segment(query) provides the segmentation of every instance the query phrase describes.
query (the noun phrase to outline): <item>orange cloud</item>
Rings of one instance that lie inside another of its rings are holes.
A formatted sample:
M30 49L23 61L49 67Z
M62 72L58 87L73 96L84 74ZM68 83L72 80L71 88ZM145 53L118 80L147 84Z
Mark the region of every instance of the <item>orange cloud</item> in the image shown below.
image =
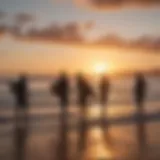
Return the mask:
M80 31L79 24L78 24L75 22L71 23L69 23L63 26L61 26L57 24L48 26L44 28L40 29L36 29L36 28L28 30L26 34L21 36L21 37L35 40L52 41L69 42L79 42L83 41L83 39L82 35Z
M129 49L142 49L148 51L160 51L160 37L158 37L144 36L135 40L127 40L116 35L108 35L101 37L97 40L91 43L87 43L85 40L83 33L81 31L81 27L78 23L74 22L61 26L57 24L48 26L44 28L40 29L34 28L27 30L24 34L21 30L21 28L13 27L0 26L0 36L2 36L6 33L8 33L19 40L36 41L51 42L56 42L64 44L73 44L75 43L80 45L91 46L106 46L106 47L110 46Z
M147 7L156 6L160 6L160 0L75 0L76 3L80 5L88 6L96 9L107 9L105 10L112 9L116 9L132 7Z
M92 43L87 43L84 33L86 34L89 31L95 26L94 22L90 21L83 23L72 22L62 25L56 23L52 25L49 25L43 28L39 29L35 27L32 28L28 27L24 27L28 25L28 22L33 21L33 16L32 16L28 14L21 13L16 15L14 21L14 25L10 26L11 25L5 25L1 24L0 27L0 34L1 38L5 33L7 33L11 35L15 38L19 40L34 41L52 42L56 42L64 44L68 44L68 43L72 44L74 43L82 45L93 46L100 46L98 45L107 46L112 46L122 48L137 49L135 48L140 49L152 51L160 51L160 37L156 38L150 36L146 36L138 39L136 40L128 40L128 41L116 35L107 35L100 38ZM20 23L15 23L18 21Z
M135 40L126 40L116 35L108 35L104 37L102 37L98 40L95 43L94 41L95 46L96 44L99 45L113 46L122 48L137 49L141 49L149 51L160 51L160 37L154 37L148 36L144 36Z
M38 40L47 41L51 41L70 42L79 42L83 41L83 39L82 32L90 30L94 25L95 24L91 21L86 22L84 23L70 22L66 24L62 25L60 25L56 23L52 25L49 25L43 28L39 29L38 29L32 25L29 24L32 22L34 22L36 17L27 13L19 13L13 16L13 24L11 25L5 25L5 27L2 23L0 26L0 35L2 35L7 32L7 33L11 34L14 38L24 39L28 39L38 41ZM3 13L4 12L0 12L0 17Z

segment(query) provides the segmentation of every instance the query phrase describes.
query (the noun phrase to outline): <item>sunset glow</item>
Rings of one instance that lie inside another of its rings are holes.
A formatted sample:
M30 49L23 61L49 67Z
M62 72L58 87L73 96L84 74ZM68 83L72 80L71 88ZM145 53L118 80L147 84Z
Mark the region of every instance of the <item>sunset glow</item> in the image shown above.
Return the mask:
M102 74L109 71L107 70L109 69L107 64L103 63L99 63L95 65L94 68L94 72L97 74Z
M20 0L7 0L0 4L0 75L18 74L22 72L26 72L29 74L51 75L64 69L68 73L72 73L81 72L89 74L103 74L104 72L111 73L127 71L152 70L156 70L160 68L160 56L159 33L160 23L159 19L160 13L159 8L153 8L149 7L150 2L154 4L157 2L149 0L148 8L144 9L142 4L136 1L135 8L130 7L124 2L124 9L120 9L119 3L113 3L114 7L112 8L107 1L101 2L101 5L96 5L98 1L95 1L92 5L86 0L63 1L61 2L52 0L47 1L41 0L28 0L25 3Z

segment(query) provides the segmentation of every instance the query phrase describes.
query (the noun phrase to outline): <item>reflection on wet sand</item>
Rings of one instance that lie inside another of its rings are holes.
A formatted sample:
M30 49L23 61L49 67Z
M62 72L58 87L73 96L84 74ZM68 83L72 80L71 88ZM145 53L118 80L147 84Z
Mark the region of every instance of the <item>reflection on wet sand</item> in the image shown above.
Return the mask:
M62 111L61 115L60 116L60 126L61 124L59 131L59 140L57 145L56 154L56 159L59 160L67 160L69 159L68 154L68 134L67 119L67 113L66 111Z
M103 129L98 126L93 127L89 128L88 133L87 146L85 152L85 158L86 160L89 159L97 160L98 159L105 159L103 160L113 159L113 155L112 150L110 146L107 142L103 135Z
M131 156L133 160L147 160L147 154L146 150L147 146L146 139L147 141L145 123L143 113L138 110L137 115L137 120L135 124L128 126L124 125L119 127L111 124L107 124L107 114L105 122L100 120L98 123L92 123L91 119L103 119L100 110L102 108L89 108L89 107L85 110L81 110L81 115L78 121L77 127L71 127L69 121L71 119L70 114L66 111L62 112L60 116L58 121L60 122L57 127L49 126L54 129L47 131L46 129L47 134L39 132L39 134L43 135L42 138L38 138L36 134L32 136L27 132L31 133L31 127L28 127L28 121L26 121L27 118L21 114L17 118L14 137L14 146L15 152L14 156L15 160L34 160L33 154L38 156L35 160L39 159L44 160L113 160L122 159L131 160ZM26 148L26 144L31 144L35 147L29 148L31 147ZM45 131L45 126L41 125L41 129ZM75 117L71 121L71 123L75 123L74 121ZM26 149L27 151L27 157L31 157L26 159ZM34 145L31 143L34 139ZM52 132L48 135L48 132ZM56 138L52 140L54 136ZM30 155L30 151L33 152ZM33 137L29 138L28 137Z
M16 118L15 127L14 139L15 147L15 151L14 156L15 160L23 160L25 159L26 145L27 138L28 134L28 116L26 111L23 111L17 110L15 120Z
M142 109L138 109L137 116L138 114L138 120L136 125L137 127L137 140L138 144L139 156L139 160L144 159L145 159L147 144L146 139L147 141L146 133L146 129L144 120L143 115L144 117L144 111Z
M89 125L87 122L86 116L87 112L86 110L82 110L81 113L81 121L79 129L77 135L77 143L75 143L73 147L72 141L73 140L69 139L69 135L73 135L73 131L69 131L67 121L67 117L65 112L63 112L60 119L61 119L61 126L59 132L59 138L56 151L56 155L56 160L76 160L74 159L81 160L86 160L91 159L89 160L106 159L113 159L113 155L110 144L111 138L110 136L105 136L103 127L98 125L96 126ZM73 151L73 148L76 148L76 151Z
M91 125L86 122L88 122L86 116L85 116L83 121L82 122L80 129L80 140L79 138L80 144L80 148L79 150L82 155L81 156L82 159L85 160L91 160L104 159L102 160L109 159L113 159L113 157L111 149L110 143L107 143L111 141L111 137L105 135L108 135L108 133L106 134L104 132L104 128L103 128L105 124L103 122L101 127L101 125ZM82 115L88 115L87 112L87 110L83 110ZM97 117L95 118L104 118L99 116L101 116L101 112L96 112L100 114L95 116ZM88 120L89 119L92 117L88 116ZM90 114L90 115L94 116L91 114Z

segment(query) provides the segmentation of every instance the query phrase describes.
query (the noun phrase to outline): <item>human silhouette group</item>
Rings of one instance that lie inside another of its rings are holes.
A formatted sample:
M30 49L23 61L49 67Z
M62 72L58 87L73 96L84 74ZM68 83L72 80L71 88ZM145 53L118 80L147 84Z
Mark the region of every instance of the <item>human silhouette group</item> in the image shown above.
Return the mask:
M62 72L51 86L51 94L59 99L59 106L62 108L66 108L69 104L70 84L69 76L64 72ZM22 74L17 81L11 83L10 87L13 94L15 98L16 106L23 109L27 108L29 106L28 89L28 80L26 75ZM77 97L79 106L83 108L87 106L89 99L91 98L92 100L97 99L96 96L97 96L94 91L86 77L82 74L78 74L76 77ZM143 74L139 73L135 75L135 85L133 91L136 106L140 109L143 109L143 106L146 95L146 82L144 77ZM99 89L99 101L102 106L107 106L108 98L110 90L111 87L109 78L105 75L103 75L100 79L98 87Z
M98 98L98 100L103 109L107 107L108 103L107 105L109 95L111 88L111 84L109 78L105 75L103 75L100 79L98 87L99 89L99 95L97 96L94 91L86 77L82 74L78 74L75 78L76 83L77 99L77 103L80 108L82 116L83 117L85 117L86 112L86 108L89 104L89 102ZM59 106L61 107L61 111L60 120L62 125L60 134L62 143L60 151L61 150L63 145L63 150L66 151L67 145L67 143L65 143L67 135L66 128L67 124L66 119L66 115L67 109L70 104L69 100L70 90L70 79L68 75L64 72L60 73L56 80L51 85L50 89L51 94L59 99ZM16 117L18 117L19 111L24 113L23 119L25 123L27 122L28 114L29 101L28 90L28 79L26 75L22 74L17 81L11 83L10 87L13 94L15 98L16 113ZM138 112L140 116L142 116L146 94L146 82L144 77L143 74L139 73L135 75L135 84L133 89L133 93ZM85 147L86 127L86 122L83 118L80 129L81 128L80 132L81 136L79 141L80 145L80 150L81 150ZM142 133L144 132L143 129L144 126L142 122L138 127L138 136L140 140L144 138ZM61 159L65 160L66 158L62 157L66 154L63 153L59 159ZM22 119L16 118L16 123ZM103 118L105 119L109 118L105 115L105 118L103 114ZM18 145L21 144L18 140ZM19 159L20 160L23 158Z

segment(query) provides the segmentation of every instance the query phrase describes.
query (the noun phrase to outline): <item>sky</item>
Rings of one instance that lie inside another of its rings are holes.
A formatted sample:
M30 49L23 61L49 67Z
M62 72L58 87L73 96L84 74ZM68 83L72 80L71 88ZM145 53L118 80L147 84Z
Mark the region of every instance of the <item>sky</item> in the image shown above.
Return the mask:
M103 0L84 0L80 1L72 0L0 0L0 7L0 74L7 73L15 73L26 72L36 74L51 74L61 70L65 70L68 72L75 72L79 71L88 72L94 72L98 66L106 65L106 71L110 71L130 69L147 69L160 68L160 20L159 22L160 13L159 2L155 0L148 0L146 5L142 3L144 2L132 0L134 4L128 4L127 1L120 5L117 0L110 4Z

